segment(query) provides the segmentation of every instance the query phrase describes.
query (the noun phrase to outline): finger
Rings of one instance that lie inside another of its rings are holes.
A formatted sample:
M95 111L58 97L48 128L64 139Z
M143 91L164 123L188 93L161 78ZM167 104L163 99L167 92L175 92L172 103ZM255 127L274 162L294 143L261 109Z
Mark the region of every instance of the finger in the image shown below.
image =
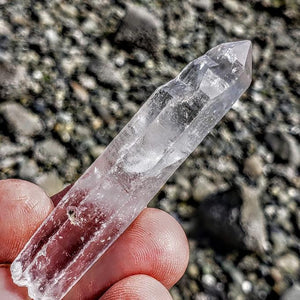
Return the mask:
M113 285L99 300L154 300L172 300L172 298L168 291L160 282L153 278L149 276L145 275L134 275L121 280Z
M27 289L25 288L17 287L12 281L9 268L9 265L0 265L0 299L11 300L21 300L30 299L27 295Z
M50 212L53 208L53 203L43 190L36 185L26 181L20 180L11 179L7 180L0 180L0 239L1 243L0 252L0 262L5 263L13 261L13 260L21 250L37 228Z
M87 273L80 281L70 292L65 299L94 299L101 294L113 284L129 276L137 274L145 274L150 276L161 282L168 289L177 282L183 274L186 268L188 260L188 246L186 237L181 227L174 218L161 210L148 208L144 210L124 233L111 247L104 255Z

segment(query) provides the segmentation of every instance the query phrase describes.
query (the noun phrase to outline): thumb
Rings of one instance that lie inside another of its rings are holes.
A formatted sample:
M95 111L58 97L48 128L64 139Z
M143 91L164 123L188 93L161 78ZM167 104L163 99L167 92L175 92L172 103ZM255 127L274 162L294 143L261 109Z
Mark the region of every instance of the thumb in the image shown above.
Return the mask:
M0 263L8 263L14 260L14 259L21 250L37 228L47 216L53 208L53 204L51 200L41 188L34 184L23 180L10 179L8 180L0 180L0 245Z

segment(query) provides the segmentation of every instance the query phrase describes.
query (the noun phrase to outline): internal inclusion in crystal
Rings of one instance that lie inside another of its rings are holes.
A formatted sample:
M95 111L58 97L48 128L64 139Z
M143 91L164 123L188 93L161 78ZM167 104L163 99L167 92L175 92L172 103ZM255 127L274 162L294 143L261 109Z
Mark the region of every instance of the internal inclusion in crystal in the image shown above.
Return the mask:
M29 295L35 299L61 299L125 230L154 196L173 173L224 115L249 86L251 81L251 44L248 40L222 44L212 49L186 66L178 76L155 91L138 112L106 149L103 153L77 181L33 236L13 263L11 269L14 283L28 287Z

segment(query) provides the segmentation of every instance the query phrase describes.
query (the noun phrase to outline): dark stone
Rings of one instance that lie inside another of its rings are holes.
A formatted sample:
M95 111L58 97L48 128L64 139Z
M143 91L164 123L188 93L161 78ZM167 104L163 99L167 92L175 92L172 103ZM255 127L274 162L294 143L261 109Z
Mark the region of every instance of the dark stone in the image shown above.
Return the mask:
M220 242L228 247L231 247L237 249L245 249L261 253L266 249L266 239L265 226L263 214L259 204L257 195L249 188L244 186L240 188L235 187L226 191L220 192L209 197L202 202L199 209L201 222L200 226L204 226L206 230Z
M122 21L115 37L115 41L120 47L124 48L129 51L131 51L135 48L140 48L144 49L153 55L157 55L160 42L160 22L155 16L145 9L145 8L133 5L127 5L127 13Z
M293 165L298 166L300 161L299 146L296 140L291 135L277 131L273 132L267 132L265 135L265 141L272 152L274 153L276 162L280 162L289 163Z

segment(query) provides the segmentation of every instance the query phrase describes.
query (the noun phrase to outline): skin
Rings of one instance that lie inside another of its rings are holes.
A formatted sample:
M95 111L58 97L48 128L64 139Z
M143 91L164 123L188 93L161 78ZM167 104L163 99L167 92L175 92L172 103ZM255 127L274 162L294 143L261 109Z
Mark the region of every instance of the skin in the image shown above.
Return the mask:
M96 264L92 267L72 290L66 295L65 300L86 300L90 299L111 300L146 300L150 299L165 300L172 299L168 291L182 276L187 266L189 253L187 239L181 227L173 217L158 209L146 208L137 218L125 232L111 247ZM21 250L34 232L66 192L68 188L50 199L42 189L35 185L26 181L9 179L0 181L0 238L1 242L0 251L0 299L13 300L20 300L29 299L26 288L21 288L13 284L10 276L9 265Z

